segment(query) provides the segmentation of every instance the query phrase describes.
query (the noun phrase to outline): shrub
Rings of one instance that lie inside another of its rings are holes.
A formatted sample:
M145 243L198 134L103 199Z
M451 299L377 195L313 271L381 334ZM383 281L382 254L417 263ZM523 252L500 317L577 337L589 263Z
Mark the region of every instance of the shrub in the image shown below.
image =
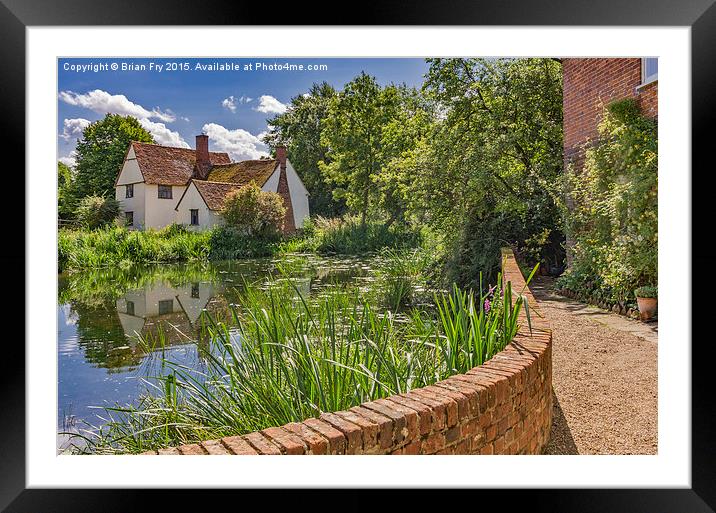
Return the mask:
M626 99L609 104L599 128L599 140L585 151L585 161L582 171L568 173L570 187L575 206L568 220L568 229L574 236L574 266L559 283L565 287L578 285L587 289L572 289L581 292L593 290L613 301L623 302L630 298L634 288L657 282L658 254L657 225L657 123L641 115L636 100Z
M357 216L346 216L342 218L325 218L318 216L313 222L316 227L309 225L309 230L313 231L313 235L306 244L307 247L320 253L347 254L358 254L376 251L386 247L397 249L415 247L419 246L422 239L420 232L404 226L389 226L385 223L380 221L367 221L364 225Z
M228 194L221 214L227 225L241 234L265 239L276 238L282 227L284 216L286 212L281 196L274 192L263 191L253 182Z
M109 224L118 218L121 210L119 202L114 198L91 195L81 199L78 207L76 211L76 216L81 226L90 229L100 228Z
M658 298L658 290L656 286L643 286L634 290L635 297L650 298Z

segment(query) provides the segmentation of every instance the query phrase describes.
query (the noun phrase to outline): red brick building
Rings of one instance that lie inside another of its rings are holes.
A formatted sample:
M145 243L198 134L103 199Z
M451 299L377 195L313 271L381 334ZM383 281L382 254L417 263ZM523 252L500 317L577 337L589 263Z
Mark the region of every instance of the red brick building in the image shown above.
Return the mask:
M566 58L562 61L563 69L563 97L564 159L565 171L571 163L579 168L583 155L582 149L584 145L598 136L598 125L601 119L603 107L612 101L627 98L636 98L644 114L655 119L658 118L658 58ZM571 255L569 249L572 245L569 234L567 234L567 262L571 264ZM567 205L571 208L571 202L568 196Z

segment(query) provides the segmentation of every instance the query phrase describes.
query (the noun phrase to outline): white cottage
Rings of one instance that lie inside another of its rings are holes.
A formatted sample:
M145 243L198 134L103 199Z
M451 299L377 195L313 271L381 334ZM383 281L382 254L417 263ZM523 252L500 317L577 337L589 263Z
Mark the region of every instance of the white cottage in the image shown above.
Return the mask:
M303 226L304 221L309 217L308 192L287 157L285 147L276 147L276 159L266 159L231 162L227 153L208 152L208 136L199 134L196 138L196 150L132 142L115 184L116 198L120 201L127 225L137 229L160 228L176 222L199 230L208 229L222 222L219 212L228 193L253 181L265 191L276 192L281 195L287 208L283 229L284 233L291 233Z

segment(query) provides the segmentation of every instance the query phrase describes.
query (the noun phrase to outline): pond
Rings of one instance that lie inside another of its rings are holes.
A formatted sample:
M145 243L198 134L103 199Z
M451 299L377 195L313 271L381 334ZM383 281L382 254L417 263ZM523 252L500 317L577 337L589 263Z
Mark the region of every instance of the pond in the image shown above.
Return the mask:
M280 277L281 270L289 270L303 296L315 296L328 287L367 284L372 281L377 263L376 257L319 257L315 255L288 255L275 260L271 258L198 264L168 264L117 269L88 270L59 276L58 319L58 432L74 432L103 424L107 414L101 407L133 403L147 388L146 378L162 374L162 359L166 358L200 371L204 364L200 349L203 343L201 326L207 311L212 318L232 326L231 306L239 304L244 283L257 283L265 287ZM161 331L165 344L161 350L151 351L139 339L155 340ZM58 435L58 450L62 450L68 439L67 435Z

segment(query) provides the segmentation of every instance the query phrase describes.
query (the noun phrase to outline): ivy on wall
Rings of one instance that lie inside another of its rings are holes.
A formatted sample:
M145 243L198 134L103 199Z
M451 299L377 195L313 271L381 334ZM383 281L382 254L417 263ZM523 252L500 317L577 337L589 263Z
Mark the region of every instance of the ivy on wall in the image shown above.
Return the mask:
M658 276L657 227L657 193L658 151L657 122L642 115L636 100L624 99L609 104L605 110L603 120L599 126L599 137L595 144L585 148L584 164L581 170L569 169L567 175L568 186L574 203L567 220L567 230L574 236L573 265L560 279L559 286L575 291L593 293L602 299L619 302L633 301L635 288L645 285L656 285Z

